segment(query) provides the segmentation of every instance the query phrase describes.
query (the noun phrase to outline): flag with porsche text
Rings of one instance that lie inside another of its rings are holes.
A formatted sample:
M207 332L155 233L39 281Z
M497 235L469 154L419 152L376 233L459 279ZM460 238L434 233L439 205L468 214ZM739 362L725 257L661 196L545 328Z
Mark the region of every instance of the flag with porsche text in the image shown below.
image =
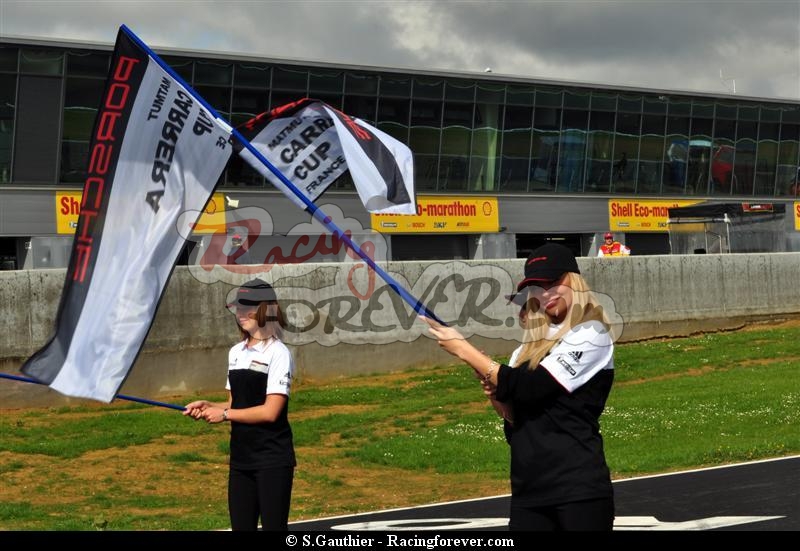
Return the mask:
M321 194L348 170L364 207L371 213L394 214L416 214L412 153L406 145L360 119L355 119L320 101L307 98L272 109L237 128L264 158L283 174L309 202L314 203ZM305 209L306 205L249 150L236 143L240 156L299 206Z
M79 219L52 338L23 365L22 372L67 395L111 402L126 378L139 353L152 324L163 293L185 241L178 225L190 213L198 214L187 223L194 223L205 207L232 152L230 127L218 121L171 73L160 66L152 52L122 26L119 33L91 140Z

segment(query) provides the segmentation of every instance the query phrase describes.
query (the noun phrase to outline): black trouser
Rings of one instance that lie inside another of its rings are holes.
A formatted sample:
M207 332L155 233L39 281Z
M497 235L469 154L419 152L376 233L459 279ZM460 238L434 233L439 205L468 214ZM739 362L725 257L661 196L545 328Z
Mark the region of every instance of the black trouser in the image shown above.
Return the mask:
M237 531L257 530L259 516L261 516L262 530L287 530L294 469L293 466L255 470L242 470L231 468L229 473L228 502L232 530Z
M525 507L512 505L509 526L509 530L567 531L609 531L613 529L614 515L614 503L613 498L602 498L600 499L581 501L541 507Z

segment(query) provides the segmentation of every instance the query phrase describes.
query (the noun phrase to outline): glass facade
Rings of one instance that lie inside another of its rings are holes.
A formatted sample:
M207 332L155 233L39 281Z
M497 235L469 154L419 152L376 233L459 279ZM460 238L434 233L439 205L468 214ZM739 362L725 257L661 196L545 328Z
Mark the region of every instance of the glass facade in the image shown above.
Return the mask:
M614 90L610 88L502 81L493 77L441 76L278 63L165 55L164 59L234 126L261 112L306 96L321 99L409 144L415 156L417 190L423 192L516 194L520 193L765 198L792 194L800 163L800 107L799 103L693 95L663 91ZM49 82L48 101L60 94L56 180L49 184L79 186L85 177L89 141L110 60L110 51L4 43L0 45L0 184L44 183L21 180L17 175L32 174L30 167L14 165L33 162L36 156L14 148L31 147L35 140L20 137L33 131L20 129L19 120L35 120L31 114L21 113L19 90L38 82ZM269 187L261 176L234 159L223 178L225 186ZM352 188L347 180L338 183L338 189Z

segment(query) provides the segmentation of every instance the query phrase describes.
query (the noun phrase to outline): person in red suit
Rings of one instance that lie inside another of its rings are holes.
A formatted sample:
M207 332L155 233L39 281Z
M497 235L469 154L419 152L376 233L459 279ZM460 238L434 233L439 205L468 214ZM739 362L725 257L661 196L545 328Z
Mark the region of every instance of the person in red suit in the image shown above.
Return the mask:
M610 257L619 256L628 256L631 252L629 248L615 240L614 241L613 234L609 232L605 234L605 242L599 248L597 257L612 256Z

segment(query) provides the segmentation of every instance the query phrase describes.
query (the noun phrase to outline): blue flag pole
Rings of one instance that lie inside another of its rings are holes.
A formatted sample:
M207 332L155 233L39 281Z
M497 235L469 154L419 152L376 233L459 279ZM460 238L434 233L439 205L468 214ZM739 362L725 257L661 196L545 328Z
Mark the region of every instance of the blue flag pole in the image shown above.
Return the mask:
M117 394L114 399L119 399L129 401L181 411L185 411L185 407L167 403L141 398L121 394ZM42 382L31 378L4 373L0 372L0 378L48 386L47 383Z
M221 117L214 108L207 103L196 91L152 50L131 31L126 25L121 25L123 31L144 50L168 73L177 81L219 121L232 130L232 136L249 151L281 181L306 207L312 216L316 219L328 230L352 250L373 270L407 303L419 314L432 319L443 325L448 325L440 319L419 300L412 295L374 261L335 224L330 216L326 215L322 210L297 189L295 185L257 150L240 132Z

